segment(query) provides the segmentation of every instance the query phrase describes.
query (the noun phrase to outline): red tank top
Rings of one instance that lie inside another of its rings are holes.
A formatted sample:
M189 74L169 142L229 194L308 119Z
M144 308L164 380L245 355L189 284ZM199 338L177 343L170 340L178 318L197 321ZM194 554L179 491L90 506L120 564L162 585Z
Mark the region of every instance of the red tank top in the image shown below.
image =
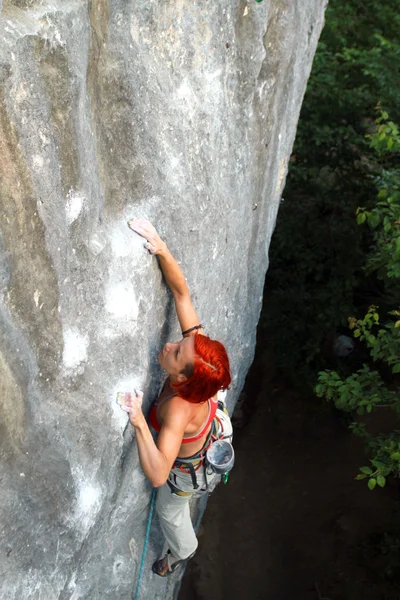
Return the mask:
M184 437L182 440L182 444L190 443L198 440L202 438L205 434L209 426L213 420L215 416L218 406L218 401L213 401L215 400L211 398L207 401L208 403L209 410L207 419L204 425L199 432L195 435L188 437ZM158 406L155 402L150 410L148 422L155 431L159 432L161 429L157 416L157 412ZM166 398L166 400L170 398Z

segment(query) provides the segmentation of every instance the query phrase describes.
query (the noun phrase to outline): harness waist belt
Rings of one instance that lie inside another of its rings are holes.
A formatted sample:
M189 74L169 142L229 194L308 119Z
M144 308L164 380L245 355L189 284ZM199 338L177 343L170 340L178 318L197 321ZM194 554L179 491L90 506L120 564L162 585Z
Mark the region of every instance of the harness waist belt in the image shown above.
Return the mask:
M206 453L212 441L212 437L216 434L218 427L218 419L214 417L211 428L204 445L197 453L189 457L176 458L172 468L177 468L184 472L189 472L191 476L193 488L197 490L199 486L197 482L196 472L204 463Z

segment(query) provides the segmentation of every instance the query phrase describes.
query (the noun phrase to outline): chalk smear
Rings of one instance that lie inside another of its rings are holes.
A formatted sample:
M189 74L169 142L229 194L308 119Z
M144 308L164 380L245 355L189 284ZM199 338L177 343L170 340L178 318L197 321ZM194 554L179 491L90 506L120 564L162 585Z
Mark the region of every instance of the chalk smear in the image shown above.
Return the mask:
M146 242L146 240L131 230L126 222L123 222L112 228L109 234L110 238L113 256L120 258L124 258L129 256L133 257L140 253L139 256L145 258L145 254L143 247Z
M82 335L77 328L72 328L65 331L64 336L64 345L62 358L64 367L69 370L75 369L83 362L87 360L87 348L89 344L89 339L87 335Z
M71 225L78 217L81 212L85 200L84 196L73 192L73 190L69 190L67 197L66 210L66 217L68 225Z
M101 508L102 492L101 486L95 481L94 477L87 477L84 473L82 467L79 466L72 469L72 474L74 479L75 485L76 501L71 518L76 528L78 528L82 538L86 535L91 526L94 524L97 514Z
M133 285L130 281L124 281L108 285L106 292L106 300L105 307L108 313L110 313L115 319L128 319L137 320L139 308Z

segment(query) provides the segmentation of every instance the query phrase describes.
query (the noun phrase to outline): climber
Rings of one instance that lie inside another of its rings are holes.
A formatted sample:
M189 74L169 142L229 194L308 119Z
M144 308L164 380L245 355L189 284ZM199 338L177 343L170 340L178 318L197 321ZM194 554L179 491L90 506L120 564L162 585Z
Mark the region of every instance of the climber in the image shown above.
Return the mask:
M118 396L121 407L129 413L130 421L135 430L141 464L144 472L154 487L159 488L157 492L156 509L165 539L164 548L160 558L152 566L153 572L163 577L174 571L194 555L198 544L190 516L189 501L193 494L199 495L206 493L218 475L207 471L204 460L205 452L217 435L221 422L217 412L223 407L218 408L217 394L219 390L227 389L231 381L228 356L223 345L205 335L191 300L188 287L181 269L152 224L144 219L133 219L128 223L131 229L146 239L145 247L150 253L158 256L160 266L166 282L172 292L183 337L179 342L167 343L158 355L158 361L168 375L160 395L151 410L149 420L153 429L159 433L156 444L142 411L143 392L122 393Z

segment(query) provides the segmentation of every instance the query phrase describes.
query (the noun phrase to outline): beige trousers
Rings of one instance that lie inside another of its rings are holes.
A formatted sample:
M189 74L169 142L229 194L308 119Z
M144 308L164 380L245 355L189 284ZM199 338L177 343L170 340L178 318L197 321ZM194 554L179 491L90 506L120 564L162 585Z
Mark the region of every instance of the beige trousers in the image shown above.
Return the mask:
M196 473L199 488L194 490L190 474L186 474L176 468L171 469L169 480L180 492L173 492L167 482L157 492L156 509L159 519L161 528L165 538L165 554L168 548L172 554L169 558L170 565L177 560L186 559L196 551L198 543L191 519L189 501L194 496L199 496L208 493L214 488L220 477L208 469L207 474L208 490L202 465Z

